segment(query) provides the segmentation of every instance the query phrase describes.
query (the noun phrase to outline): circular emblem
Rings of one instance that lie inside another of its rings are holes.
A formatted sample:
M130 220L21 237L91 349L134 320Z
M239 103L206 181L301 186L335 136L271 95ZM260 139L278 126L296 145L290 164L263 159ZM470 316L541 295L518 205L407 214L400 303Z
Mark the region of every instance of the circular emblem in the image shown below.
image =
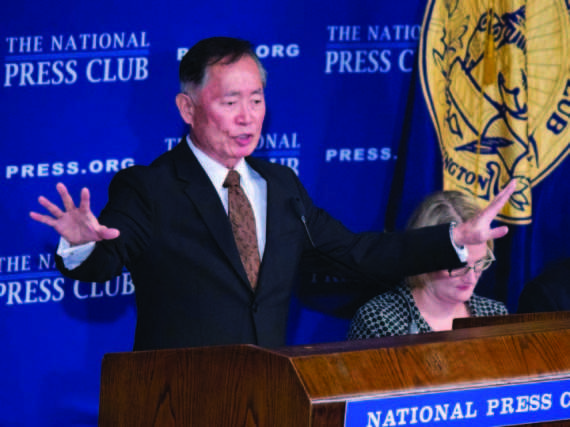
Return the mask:
M512 179L517 179L517 190L497 218L506 222L523 224L531 222L531 189L549 174L568 155L570 145L570 6L566 0L487 2L451 0L429 0L424 19L420 43L420 77L425 98L436 130L443 159L444 188L461 190L475 195L483 207Z

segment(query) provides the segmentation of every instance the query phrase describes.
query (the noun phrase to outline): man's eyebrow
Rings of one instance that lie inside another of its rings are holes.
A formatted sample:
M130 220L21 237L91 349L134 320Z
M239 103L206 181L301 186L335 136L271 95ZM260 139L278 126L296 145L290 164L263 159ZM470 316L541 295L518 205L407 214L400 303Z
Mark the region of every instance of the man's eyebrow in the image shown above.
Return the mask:
M225 97L229 97L238 96L242 95L242 91L236 90L234 90L223 94L222 96ZM264 91L262 87L251 92L249 93L252 95L262 95Z
M234 91L236 90L228 92L222 94L223 97L227 97L238 96L242 93L239 91Z

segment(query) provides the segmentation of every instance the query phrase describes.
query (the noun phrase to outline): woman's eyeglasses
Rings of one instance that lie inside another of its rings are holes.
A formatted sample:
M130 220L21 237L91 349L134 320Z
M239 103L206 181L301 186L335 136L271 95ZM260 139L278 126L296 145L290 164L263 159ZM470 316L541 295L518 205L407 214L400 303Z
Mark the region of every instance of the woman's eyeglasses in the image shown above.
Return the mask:
M452 269L448 270L450 277L459 277L468 274L471 269L477 274L481 273L490 267L495 260L493 252L489 248L487 251L487 256L475 262L473 266L467 266L456 269Z

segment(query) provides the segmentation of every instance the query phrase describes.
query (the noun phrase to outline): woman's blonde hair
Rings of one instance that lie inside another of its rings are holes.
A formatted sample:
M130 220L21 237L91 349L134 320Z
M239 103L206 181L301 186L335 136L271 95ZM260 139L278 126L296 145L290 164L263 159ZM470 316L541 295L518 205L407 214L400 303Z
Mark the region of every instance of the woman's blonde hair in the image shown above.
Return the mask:
M413 229L428 226L438 225L452 222L462 223L471 219L480 213L481 211L474 197L468 194L457 191L452 190L448 191L439 191L431 194L418 206L411 216L408 222L407 229ZM421 287L425 284L426 274L414 276L406 278L411 288ZM491 251L493 248L493 241L491 240L486 243Z

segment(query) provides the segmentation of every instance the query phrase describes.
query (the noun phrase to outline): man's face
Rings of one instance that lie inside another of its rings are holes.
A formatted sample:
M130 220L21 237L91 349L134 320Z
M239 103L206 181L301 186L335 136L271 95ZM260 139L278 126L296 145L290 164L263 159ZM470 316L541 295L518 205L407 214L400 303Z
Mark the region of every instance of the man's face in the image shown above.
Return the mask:
M191 137L194 144L211 157L228 168L232 168L240 159L251 154L257 146L260 137L265 111L265 103L263 86L258 67L254 60L249 56L245 56L233 64L224 64L223 60L207 69L204 87L195 91L190 102L191 113L187 121L191 126Z

